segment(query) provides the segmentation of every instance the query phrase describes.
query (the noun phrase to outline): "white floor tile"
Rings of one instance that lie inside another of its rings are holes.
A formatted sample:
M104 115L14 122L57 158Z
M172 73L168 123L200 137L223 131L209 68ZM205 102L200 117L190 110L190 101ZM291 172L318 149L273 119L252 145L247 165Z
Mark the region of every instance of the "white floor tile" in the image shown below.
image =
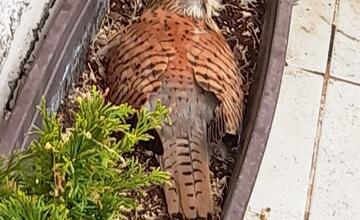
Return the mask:
M245 220L263 219L259 217L268 215L268 220L296 220L303 219L306 200L313 148L318 116L321 93L323 80L321 76L312 74L292 68L286 67L284 75L279 100L270 136L265 154L253 193L249 203L248 210Z
M331 72L332 75L345 79L356 82L360 82L360 57L359 53L360 49L360 20L359 16L360 12L360 0L340 0L339 10L337 18L337 31L335 36L333 57L332 61Z
M324 73L326 69L327 58L330 41L332 19L334 10L335 0L323 0L319 1L309 0L299 0L296 6L293 7L292 17L290 30L289 43L287 55L287 61L290 65L304 68L310 70Z
M325 110L325 117L323 122L322 135L320 141L319 158L318 158L313 197L312 202L310 220L341 220L360 219L360 121L360 87L340 82L336 82L332 81L329 88Z
M360 38L360 29L359 31L360 26L359 17L358 17L360 13L360 1L358 0L340 0L339 9L336 20L337 28L357 38Z

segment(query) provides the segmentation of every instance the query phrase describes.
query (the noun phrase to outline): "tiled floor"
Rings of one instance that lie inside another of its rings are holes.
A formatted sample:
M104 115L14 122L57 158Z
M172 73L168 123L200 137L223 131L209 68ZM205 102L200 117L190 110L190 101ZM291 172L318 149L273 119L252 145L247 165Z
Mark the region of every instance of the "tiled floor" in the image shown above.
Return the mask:
M314 188L311 207L310 219L343 220L360 219L360 143L360 103L359 99L360 95L360 86L334 80L331 80L328 88L326 106L324 116L322 133L320 141L318 158Z
M306 0L300 0L293 10L287 58L288 65L285 69L276 113L267 148L255 187L249 203L245 220L337 220L360 219L360 38L360 0L324 0L320 1Z

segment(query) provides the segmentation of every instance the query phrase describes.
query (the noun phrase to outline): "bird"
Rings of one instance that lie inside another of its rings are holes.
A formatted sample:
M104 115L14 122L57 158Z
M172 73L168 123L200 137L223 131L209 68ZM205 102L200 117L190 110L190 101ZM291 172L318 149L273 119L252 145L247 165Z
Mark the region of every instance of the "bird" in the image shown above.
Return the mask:
M166 124L155 131L163 149L158 157L161 169L170 173L170 183L163 186L169 216L181 216L186 219L209 219L214 211L211 189L209 162L209 157L217 146L223 146L222 139L226 134L238 135L243 118L244 108L244 78L236 64L235 57L221 32L212 18L222 9L221 0L153 0L137 21L117 32L109 41L107 45L99 52L99 56L106 61L106 82L109 88L108 98L113 105L127 103L138 109L144 107L153 110L158 100L170 109L171 124Z

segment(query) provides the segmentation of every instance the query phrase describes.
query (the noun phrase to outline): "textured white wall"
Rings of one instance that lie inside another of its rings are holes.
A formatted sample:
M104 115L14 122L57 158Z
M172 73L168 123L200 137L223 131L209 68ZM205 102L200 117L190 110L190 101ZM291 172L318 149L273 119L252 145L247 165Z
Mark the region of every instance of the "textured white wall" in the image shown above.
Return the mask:
M1 50L0 57L0 72L6 59L7 54L9 50L11 42L14 37L15 30L18 26L21 16L24 10L29 4L29 0L2 0L0 3L0 52Z
M37 29L39 22L43 15L46 4L50 0L0 0L0 117L3 117L3 110L8 99L11 90L9 85L13 81L17 79L20 69L20 64L24 59L34 39L33 30Z

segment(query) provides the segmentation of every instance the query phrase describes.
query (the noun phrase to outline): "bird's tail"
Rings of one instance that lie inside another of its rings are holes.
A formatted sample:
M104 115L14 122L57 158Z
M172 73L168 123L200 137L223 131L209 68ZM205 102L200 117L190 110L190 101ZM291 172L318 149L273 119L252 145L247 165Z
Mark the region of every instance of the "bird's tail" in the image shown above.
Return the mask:
M181 121L181 125L175 122L173 126L163 128L161 136L163 145L164 153L160 158L160 162L162 170L169 172L171 175L170 185L166 185L164 189L169 215L180 214L187 219L207 219L209 214L213 213L213 203L211 193L210 177L208 157L208 151L206 135L206 123L199 124L193 121Z

